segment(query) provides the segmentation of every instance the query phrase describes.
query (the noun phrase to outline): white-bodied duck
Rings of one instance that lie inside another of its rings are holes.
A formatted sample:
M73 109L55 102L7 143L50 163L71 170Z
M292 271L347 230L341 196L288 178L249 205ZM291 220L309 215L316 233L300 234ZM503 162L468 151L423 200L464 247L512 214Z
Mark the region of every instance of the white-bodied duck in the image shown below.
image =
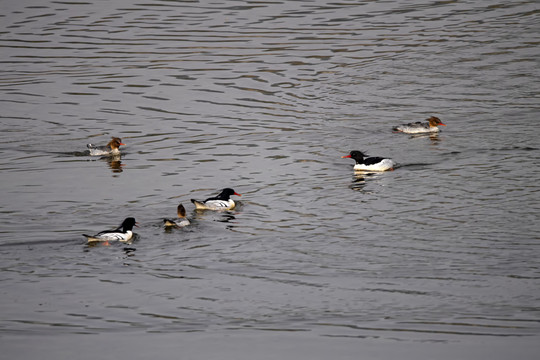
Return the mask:
M133 236L132 228L137 224L136 220L132 217L127 217L118 228L112 230L108 230L102 231L94 235L89 235L83 234L88 240L88 242L97 242L116 241L127 242L131 240Z
M196 209L203 210L230 210L234 209L236 205L234 201L229 197L233 195L240 196L242 195L237 193L231 188L226 188L221 191L221 193L214 197L211 197L203 201L192 199L191 198L191 202L195 205Z
M395 165L394 161L388 158L378 157L367 157L367 155L360 151L355 150L350 152L350 154L341 157L344 158L350 158L354 159L357 163L353 166L355 171L375 171L379 172L383 171L392 170Z

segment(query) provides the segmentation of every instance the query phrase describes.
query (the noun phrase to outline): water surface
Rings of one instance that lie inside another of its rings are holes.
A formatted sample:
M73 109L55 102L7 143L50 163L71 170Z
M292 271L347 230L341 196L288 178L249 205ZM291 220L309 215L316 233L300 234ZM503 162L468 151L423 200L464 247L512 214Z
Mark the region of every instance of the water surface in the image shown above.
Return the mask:
M124 0L80 2L7 0L2 5L0 72L0 170L1 343L7 355L20 358L104 357L119 352L132 358L148 358L150 345L164 359L182 353L191 358L343 358L374 357L507 359L510 355L533 359L539 349L539 259L540 162L537 123L540 108L539 37L540 10L534 1L409 2L405 1L328 3L322 1L208 2L154 1L139 3ZM117 226L128 215L140 223L134 243L87 247L82 235ZM351 160L340 157L355 149L396 160L397 170L381 174L353 174ZM189 199L212 196L227 186L242 194L236 211L222 213L195 212ZM439 135L414 137L390 131L398 123L423 120L434 114L447 124ZM114 135L126 142L121 159L94 159L84 154L87 143L105 144ZM179 201L186 206L192 227L170 231L162 229L162 217L174 217Z

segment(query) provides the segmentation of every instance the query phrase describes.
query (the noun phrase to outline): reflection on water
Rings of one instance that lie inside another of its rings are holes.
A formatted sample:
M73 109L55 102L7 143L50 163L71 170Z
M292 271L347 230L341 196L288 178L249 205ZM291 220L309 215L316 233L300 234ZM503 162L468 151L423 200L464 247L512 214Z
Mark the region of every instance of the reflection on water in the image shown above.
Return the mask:
M366 185L371 182L376 185L379 179L380 180L382 176L385 176L385 174L380 172L358 171L354 171L353 178L352 183L351 181L350 189L357 191L363 192L367 194L374 193L369 190L365 190Z
M436 144L441 140L439 137L439 133L430 133L426 134L412 134L408 136L412 139L423 139L428 138L430 139L432 144Z
M120 173L123 171L122 167L125 166L121 161L121 156L111 156L113 157L108 157L102 158L102 160L107 161L109 165L109 167L113 173Z
M357 191L363 191L364 188L366 184L366 179L364 175L365 174L359 174L355 173L353 180L350 186L351 189Z
M332 344L335 338L399 340L416 344L474 342L479 338L511 343L517 338L538 334L538 258L535 254L539 200L538 140L533 126L539 111L538 14L536 2L374 2L272 1L251 3L205 2L39 2L5 0L0 40L1 154L0 254L4 277L0 329L6 334L130 333L134 328L150 333L196 332L220 334L241 331L259 335L259 329L304 333L322 343ZM87 246L80 233L119 221L133 215L141 222L137 239L131 245ZM352 174L351 166L338 157L351 149L366 149L394 160L401 166L381 174ZM230 185L244 195L234 212L195 212L188 199L217 191ZM441 133L418 136L391 133L394 125L422 120L429 115L441 116L447 126ZM129 140L120 158L90 158L83 148L113 135ZM192 223L189 229L163 230L162 221L180 201L185 204Z

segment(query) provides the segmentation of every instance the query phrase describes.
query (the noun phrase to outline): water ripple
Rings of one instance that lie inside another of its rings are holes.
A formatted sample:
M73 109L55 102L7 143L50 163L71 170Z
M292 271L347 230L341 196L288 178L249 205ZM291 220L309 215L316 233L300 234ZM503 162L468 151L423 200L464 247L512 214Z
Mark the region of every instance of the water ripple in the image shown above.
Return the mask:
M5 5L0 41L0 87L2 108L0 142L2 181L0 248L4 288L2 334L91 334L141 331L148 333L244 331L298 332L321 338L355 338L462 344L463 339L490 338L511 343L511 338L537 335L538 262L536 258L539 201L538 140L533 126L538 114L539 83L536 29L540 13L535 2L400 2L328 3L320 2L208 3L160 1L148 3L54 1L37 5L9 0ZM126 216L135 216L140 224L134 243L87 246L81 233L115 227ZM400 165L391 173L354 175L351 162L340 157L354 149L364 149L374 156L392 157ZM194 211L190 199L210 197L228 185L243 194L234 212L204 213ZM390 131L396 124L420 120L436 114L448 125L437 135L412 137ZM126 144L120 158L91 159L85 152L87 142L105 144L111 136L120 136ZM162 217L173 217L179 202L185 205L193 225L185 229L162 230Z

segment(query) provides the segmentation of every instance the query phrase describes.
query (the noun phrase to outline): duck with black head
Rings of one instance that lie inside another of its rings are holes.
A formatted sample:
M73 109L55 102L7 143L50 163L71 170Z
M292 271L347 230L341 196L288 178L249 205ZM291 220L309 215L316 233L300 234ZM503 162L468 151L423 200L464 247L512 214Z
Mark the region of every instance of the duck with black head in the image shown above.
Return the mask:
M394 161L388 158L378 157L369 157L361 151L353 150L347 155L341 157L344 158L350 158L355 159L356 163L353 168L356 171L375 171L380 172L389 170L393 170L395 163Z
M90 235L82 234L87 238L88 242L104 242L113 241L128 242L132 239L133 235L133 227L138 225L134 217L127 217L118 228L111 230L105 230L98 233L94 235Z
M236 204L230 197L231 195L241 196L241 194L237 193L231 188L224 188L218 196L207 198L206 200L202 201L191 199L191 202L195 205L196 209L201 210L231 210L235 208Z

